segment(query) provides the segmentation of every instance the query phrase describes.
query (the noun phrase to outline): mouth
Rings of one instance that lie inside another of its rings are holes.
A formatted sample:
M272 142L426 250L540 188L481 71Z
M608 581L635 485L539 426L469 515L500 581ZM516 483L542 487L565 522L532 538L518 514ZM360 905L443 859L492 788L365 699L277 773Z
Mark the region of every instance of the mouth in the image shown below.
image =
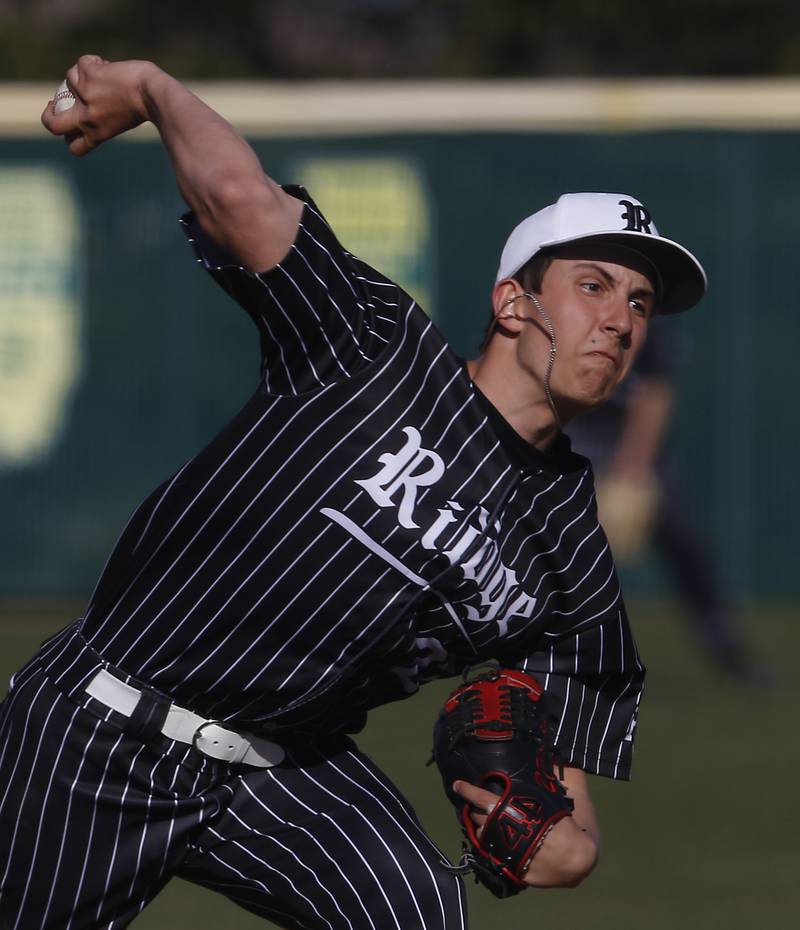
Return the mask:
M620 366L620 361L617 355L609 351L599 350L594 350L588 353L589 355L594 356L608 360L616 369Z

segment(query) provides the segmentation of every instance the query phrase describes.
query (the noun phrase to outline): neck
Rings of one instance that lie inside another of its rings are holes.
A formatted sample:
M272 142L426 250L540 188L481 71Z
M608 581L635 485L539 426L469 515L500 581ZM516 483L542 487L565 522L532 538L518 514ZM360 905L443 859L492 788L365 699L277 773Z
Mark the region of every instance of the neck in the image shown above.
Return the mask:
M467 363L469 374L473 381L514 430L529 443L541 450L547 449L559 434L560 430L548 401L542 385L533 386L529 383L523 386L516 383L516 379L503 367L492 364L485 354Z

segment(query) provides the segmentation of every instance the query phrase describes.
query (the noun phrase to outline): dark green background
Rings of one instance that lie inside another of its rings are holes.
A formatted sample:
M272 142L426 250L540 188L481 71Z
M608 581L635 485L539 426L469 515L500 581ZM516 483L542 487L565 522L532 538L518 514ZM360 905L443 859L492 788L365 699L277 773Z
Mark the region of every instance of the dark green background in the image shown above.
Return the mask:
M280 181L295 181L293 164L302 158L390 154L415 164L431 197L434 315L459 352L470 354L480 339L501 244L516 221L568 190L615 190L635 194L649 206L662 232L681 240L704 261L712 286L699 310L675 321L689 336L694 347L682 376L674 442L700 520L718 548L725 583L740 595L795 596L800 593L794 537L800 505L796 494L795 435L800 407L796 385L798 325L796 270L796 218L800 213L800 188L795 182L798 133L671 132L618 134L486 134L258 141L256 147L268 171ZM60 441L47 458L28 467L0 469L0 596L19 598L43 595L86 597L130 511L146 493L205 443L253 390L258 372L258 346L249 320L197 268L175 220L182 209L165 155L157 143L112 143L77 161L54 141L2 141L0 165L43 163L58 166L72 182L85 217L85 368ZM661 577L645 563L628 577L629 591L658 592Z

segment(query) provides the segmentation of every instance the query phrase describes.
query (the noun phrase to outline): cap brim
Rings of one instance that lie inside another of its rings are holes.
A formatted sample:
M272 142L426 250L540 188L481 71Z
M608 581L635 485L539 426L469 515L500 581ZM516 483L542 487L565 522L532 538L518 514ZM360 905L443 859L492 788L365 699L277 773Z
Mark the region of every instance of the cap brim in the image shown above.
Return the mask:
M707 287L707 277L699 261L686 249L678 243L660 236L653 236L632 231L613 230L606 232L595 232L587 236L542 242L539 250L581 242L599 241L617 243L642 254L657 268L663 287L658 313L673 314L685 311L696 305L705 295Z

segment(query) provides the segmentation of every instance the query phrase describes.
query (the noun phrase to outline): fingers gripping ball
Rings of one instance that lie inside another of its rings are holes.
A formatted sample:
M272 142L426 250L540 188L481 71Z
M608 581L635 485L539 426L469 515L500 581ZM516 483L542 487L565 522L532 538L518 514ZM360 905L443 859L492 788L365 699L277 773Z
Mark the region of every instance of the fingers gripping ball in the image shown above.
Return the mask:
M498 897L508 897L526 888L523 875L553 825L572 812L572 804L553 772L553 719L547 708L547 696L534 678L517 670L493 670L477 676L450 694L435 724L433 755L442 775L446 793L456 809L468 846L467 857L477 878ZM472 821L470 804L451 790L455 780L463 780L500 795L480 831Z
M66 80L63 80L59 86L54 96L54 112L59 113L69 109L74 105L76 99Z

